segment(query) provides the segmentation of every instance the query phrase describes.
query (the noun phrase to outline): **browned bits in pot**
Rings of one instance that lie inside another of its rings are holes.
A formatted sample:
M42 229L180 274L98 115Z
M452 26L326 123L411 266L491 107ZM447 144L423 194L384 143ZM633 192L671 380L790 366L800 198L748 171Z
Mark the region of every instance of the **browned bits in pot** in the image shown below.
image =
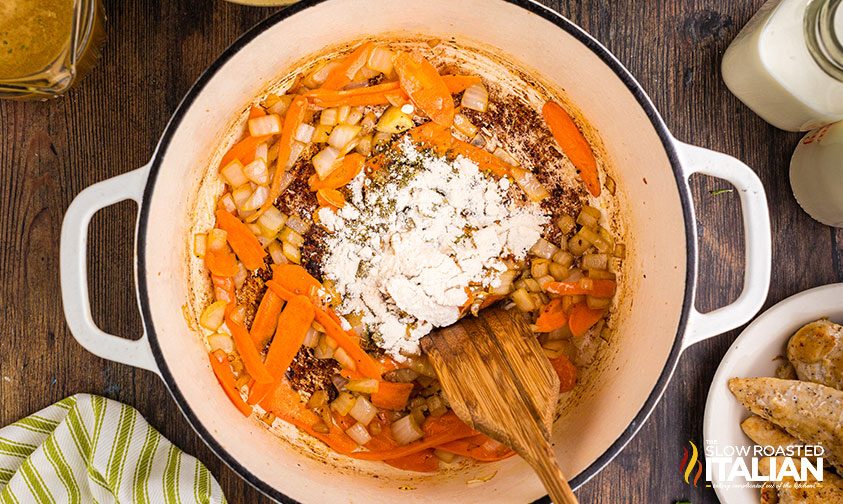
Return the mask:
M338 374L341 368L335 359L319 359L314 356L312 349L303 347L295 357L286 375L292 386L295 390L306 393L310 395L319 390L326 389L330 401L334 400L338 394L337 390L332 386L326 387L326 384L331 384L333 375Z

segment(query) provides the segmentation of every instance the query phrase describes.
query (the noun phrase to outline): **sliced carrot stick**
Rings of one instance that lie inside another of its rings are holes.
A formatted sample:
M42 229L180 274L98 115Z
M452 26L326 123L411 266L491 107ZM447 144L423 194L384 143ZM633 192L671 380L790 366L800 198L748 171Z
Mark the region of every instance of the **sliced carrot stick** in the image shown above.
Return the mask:
M338 90L347 85L351 82L355 75L365 64L368 59L371 50L374 46L373 42L369 41L356 48L352 53L345 57L337 66L332 69L327 78L320 89L333 90Z
M598 310L590 309L586 303L582 302L573 306L568 320L568 324L574 337L581 337L602 318L605 310Z
M426 114L433 122L448 127L453 123L455 112L454 100L449 89L442 77L431 63L419 53L400 53L395 60L394 67L398 75L401 88L405 91L417 108Z
M592 288L584 288L581 281L565 282L551 282L547 284L547 291L553 293L563 295L588 295L601 298L610 298L615 294L616 286L616 282L608 279L591 279Z
M562 327L567 323L567 316L563 310L563 305L561 297L552 300L542 308L535 325L535 331L544 333L553 331Z
M452 147L454 139L448 128L431 121L420 125L408 130L406 134L410 137L411 140L424 146L434 148L440 155L444 155Z
M298 393L291 388L289 382L283 380L259 403L263 409L274 414L279 418L294 425L308 434L322 441L335 451L342 454L348 454L357 448L358 444L345 434L343 430L335 426L330 428L329 433L316 432L313 427L322 420L312 411L306 408Z
M258 348L264 348L275 331L284 302L273 290L267 289L262 298L250 329L250 335Z
M226 248L219 250L207 250L204 259L206 265L212 274L221 277L231 277L235 275L238 270L236 257Z
M381 364L361 349L355 340L325 311L318 307L315 309L315 320L326 329L328 335L336 341L356 364L357 371L366 377L380 380L383 372L383 368Z
M566 392L572 390L576 384L577 380L577 369L566 356L562 355L550 360L550 361L560 380L560 392Z
M477 434L478 433L457 418L454 412L450 411L440 417L428 417L421 429L426 433L422 439L405 445L383 450L359 452L350 453L351 457L364 460L389 460L404 457L423 450Z
M209 353L210 362L217 379L224 391L231 401L238 409L242 413L247 417L252 413L252 409L242 398L236 386L234 377L226 355L221 349L214 352Z
M253 161L257 146L271 138L271 135L256 137L248 136L230 148L228 152L222 158L219 168L221 169L225 167L232 161L236 159L240 161L243 165L247 165Z
M290 158L295 137L295 133L303 122L307 111L307 99L299 95L294 98L285 115L279 145L277 164L275 172L269 189L269 193L266 201L262 207L256 212L247 218L247 222L253 222L256 220L273 205L275 201L281 193L281 184L284 174L288 168L287 164Z
M249 119L252 119L257 117L261 117L265 115L266 115L266 111L261 107L260 106L252 105L249 112Z
M354 106L388 104L387 95L397 92L401 92L399 82L393 81L370 86L362 87L349 90L338 91L322 88L310 91L303 95L316 105L324 107L334 107L342 105L350 105Z
M266 358L265 363L273 376L278 377L283 376L296 354L299 350L315 317L315 308L307 297L298 295L287 303L278 319L277 329Z
M296 294L284 287L276 281L271 280L266 282L267 287L271 290L284 301L288 301L293 298Z
M306 269L299 265L291 264L278 264L272 266L273 274L273 281L294 294L309 296L313 295L315 291L322 287L321 283L308 273Z
M221 208L216 210L217 225L227 232L227 241L238 257L249 270L255 270L264 266L264 259L267 255L257 238L252 232L241 220L230 213L226 210Z
M220 276L212 274L211 277L216 300L223 301L227 303L233 302L236 300L235 285L232 277L228 276Z
M597 166L593 151L581 132L569 114L557 102L549 101L544 105L542 113L556 141L566 155L572 162L590 193L594 196L599 196L601 191Z
M490 438L484 434L476 434L478 435L468 437L447 443L436 447L437 449L485 462L491 462L505 459L514 455L516 453L504 445Z
M353 153L345 156L336 169L324 180L315 174L310 177L308 182L311 190L316 191L320 189L337 189L346 185L358 175L362 169L366 161L365 157L357 153Z
M226 324L231 332L236 348L243 362L245 368L249 375L259 383L273 381L273 377L269 372L263 362L259 353L246 328L232 319L231 314L232 310L227 309L225 316Z
M397 383L381 381L376 392L371 394L371 401L373 405L379 408L399 411L405 408L414 386L412 383Z
M442 78L446 85L450 93L455 94L464 91L472 85L481 83L482 81L479 76L467 75L443 75Z
M322 189L318 189L316 194L318 205L325 207L329 207L335 209L341 209L346 203L344 196L337 189L328 189L324 188Z
M389 465L403 470L410 471L430 473L435 472L439 469L439 460L434 454L433 449L429 448L412 454L397 458L386 460L384 462Z
M456 155L461 155L477 163L480 169L488 171L499 177L507 176L511 173L511 166L500 158L482 148L477 147L469 143L455 138L452 145L452 153Z

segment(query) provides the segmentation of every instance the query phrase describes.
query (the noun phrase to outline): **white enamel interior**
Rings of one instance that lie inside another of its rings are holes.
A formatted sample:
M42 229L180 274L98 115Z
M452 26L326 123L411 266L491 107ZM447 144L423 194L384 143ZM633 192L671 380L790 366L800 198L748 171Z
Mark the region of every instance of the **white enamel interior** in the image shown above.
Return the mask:
M445 501L450 502L526 502L545 495L537 478L519 458L431 477L414 475L376 466L380 479L362 475L338 462L323 463L301 453L231 407L210 370L204 348L187 327L181 308L188 302L187 238L193 217L194 195L213 152L231 124L253 98L304 56L331 45L381 33L404 33L463 38L494 47L564 91L602 136L626 212L628 250L623 308L617 316L617 335L598 381L557 423L554 438L557 455L567 476L572 479L600 457L626 429L652 392L675 340L684 296L686 269L686 233L677 184L664 147L651 122L623 81L591 50L558 26L520 7L500 0L331 0L300 11L256 36L219 68L183 116L169 143L158 151L160 165L151 198L144 202L148 217L144 248L148 307L162 356L188 408L216 442L254 477L287 496L303 502ZM487 483L466 484L467 480L497 472Z

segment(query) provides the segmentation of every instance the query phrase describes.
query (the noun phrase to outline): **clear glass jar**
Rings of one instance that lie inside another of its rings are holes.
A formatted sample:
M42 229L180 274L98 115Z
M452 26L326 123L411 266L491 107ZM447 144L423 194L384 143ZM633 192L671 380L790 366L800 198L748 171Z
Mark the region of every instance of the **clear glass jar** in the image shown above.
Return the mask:
M43 99L60 95L69 89L96 61L100 45L104 37L104 12L100 0L1 0L0 5L0 98Z
M769 0L741 31L724 54L722 70L724 80L731 91L755 112L768 122L779 128L791 131L808 131L843 119L843 6L843 0Z

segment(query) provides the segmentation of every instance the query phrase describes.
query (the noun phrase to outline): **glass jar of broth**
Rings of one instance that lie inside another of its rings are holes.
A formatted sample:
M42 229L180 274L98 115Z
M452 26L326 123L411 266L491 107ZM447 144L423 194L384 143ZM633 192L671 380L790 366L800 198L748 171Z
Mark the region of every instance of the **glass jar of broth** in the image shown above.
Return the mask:
M100 0L1 0L0 5L0 98L43 99L57 96L65 92L91 67L98 57L99 46L104 38L104 13Z

